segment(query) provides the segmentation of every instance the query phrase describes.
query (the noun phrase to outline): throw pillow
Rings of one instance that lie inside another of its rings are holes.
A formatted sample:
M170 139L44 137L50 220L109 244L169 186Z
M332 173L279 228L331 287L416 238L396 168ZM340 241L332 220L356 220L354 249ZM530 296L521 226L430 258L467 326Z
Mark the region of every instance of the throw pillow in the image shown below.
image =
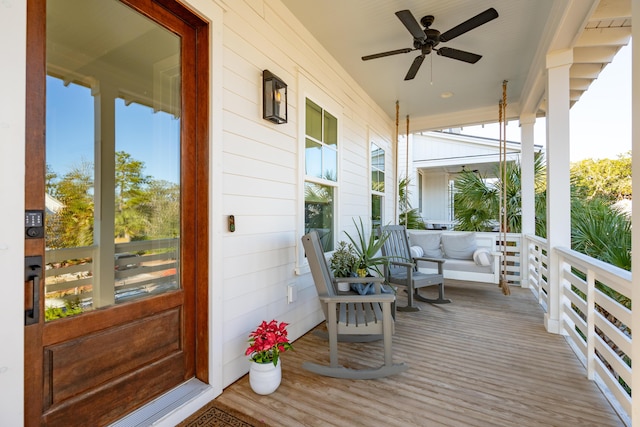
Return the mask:
M422 257L424 254L422 247L418 246L411 246L410 248L411 256L414 258L418 257Z
M454 259L467 260L473 260L473 255L477 248L475 232L464 232L462 233L443 234L441 238L443 251L446 257Z
M492 264L493 260L493 256L488 248L478 248L473 254L473 259L477 266L488 266Z
M375 294L375 287L374 283L366 283L368 284L360 283L351 283L351 290L361 295L370 295ZM384 294L392 293L394 291L387 285L381 284L381 293Z
M422 248L424 257L433 258L442 258L443 255L440 244L441 233L411 233L409 236L410 245L419 246Z

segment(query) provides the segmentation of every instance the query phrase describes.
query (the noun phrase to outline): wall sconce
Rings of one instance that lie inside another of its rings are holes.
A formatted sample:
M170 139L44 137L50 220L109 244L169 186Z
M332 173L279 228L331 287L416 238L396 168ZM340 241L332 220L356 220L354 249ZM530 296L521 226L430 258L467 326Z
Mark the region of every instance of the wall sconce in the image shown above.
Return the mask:
M287 123L287 85L279 78L267 70L263 70L263 118L277 124Z

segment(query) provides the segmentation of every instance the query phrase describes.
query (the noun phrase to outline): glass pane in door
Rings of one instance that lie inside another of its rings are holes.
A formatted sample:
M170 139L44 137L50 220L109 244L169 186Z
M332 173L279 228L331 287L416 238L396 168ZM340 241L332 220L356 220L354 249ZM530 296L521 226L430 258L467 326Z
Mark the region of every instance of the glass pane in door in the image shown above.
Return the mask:
M180 288L180 190L181 86L180 37L116 0L47 0L47 81L46 156L47 168L46 239L45 319L51 320Z

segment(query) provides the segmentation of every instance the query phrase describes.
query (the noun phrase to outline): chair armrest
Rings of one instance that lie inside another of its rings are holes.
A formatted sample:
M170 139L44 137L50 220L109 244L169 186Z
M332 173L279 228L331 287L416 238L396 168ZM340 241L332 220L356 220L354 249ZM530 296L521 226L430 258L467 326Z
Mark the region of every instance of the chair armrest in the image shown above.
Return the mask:
M407 268L406 269L406 273L409 278L412 273L412 271L416 268L416 264L412 262L389 261L389 265L394 265ZM385 272L387 276L387 279L390 281L389 269L386 269Z
M408 267L412 268L415 267L415 263L411 262L410 262L391 261L390 260L389 264L393 264L395 265Z
M382 277L372 276L374 277L337 277L333 279L337 283L341 283L345 282L350 283L376 283L374 282L384 283L386 278Z
M372 294L368 295L340 295L334 296L322 295L318 298L324 303L360 303L365 302L388 303L392 303L396 300L395 294Z
M443 265L446 261L444 259L436 258L420 257L416 257L415 260L418 261L432 262L437 264L438 274L442 275L443 273Z
M441 258L437 258L419 257L415 257L414 260L418 261L422 261L438 263L443 264L446 260Z

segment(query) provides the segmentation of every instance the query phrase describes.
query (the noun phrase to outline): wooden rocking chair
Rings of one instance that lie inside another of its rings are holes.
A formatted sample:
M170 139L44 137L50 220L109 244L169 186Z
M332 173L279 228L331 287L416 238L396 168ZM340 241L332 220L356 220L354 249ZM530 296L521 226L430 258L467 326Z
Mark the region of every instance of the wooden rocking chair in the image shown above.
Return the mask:
M384 377L405 371L409 367L403 363L393 365L392 356L392 336L394 329L394 319L392 313L392 306L395 301L395 294L381 294L381 285L385 279L380 277L352 278L334 278L327 263L317 232L312 231L301 238L312 275L326 319L330 351L330 362L329 366L308 362L303 363L302 368L320 375L348 379L370 379ZM346 368L338 363L338 341L347 342L369 342L383 338L384 344L384 364L380 367L368 369L358 369ZM347 294L338 294L336 283L340 281L355 283L374 283L376 293L371 295Z
M448 303L452 301L444 298L444 294L443 259L420 257L412 257L405 227L398 225L387 225L379 228L379 235L388 235L381 250L383 256L390 260L385 268L385 276L388 283L407 287L408 303L406 307L398 307L398 311L416 311L420 309L414 305L414 298L420 301L437 304ZM438 274L429 274L418 271L417 266L417 261L435 262L438 266ZM436 285L439 287L439 297L435 299L428 299L419 294L419 288Z

